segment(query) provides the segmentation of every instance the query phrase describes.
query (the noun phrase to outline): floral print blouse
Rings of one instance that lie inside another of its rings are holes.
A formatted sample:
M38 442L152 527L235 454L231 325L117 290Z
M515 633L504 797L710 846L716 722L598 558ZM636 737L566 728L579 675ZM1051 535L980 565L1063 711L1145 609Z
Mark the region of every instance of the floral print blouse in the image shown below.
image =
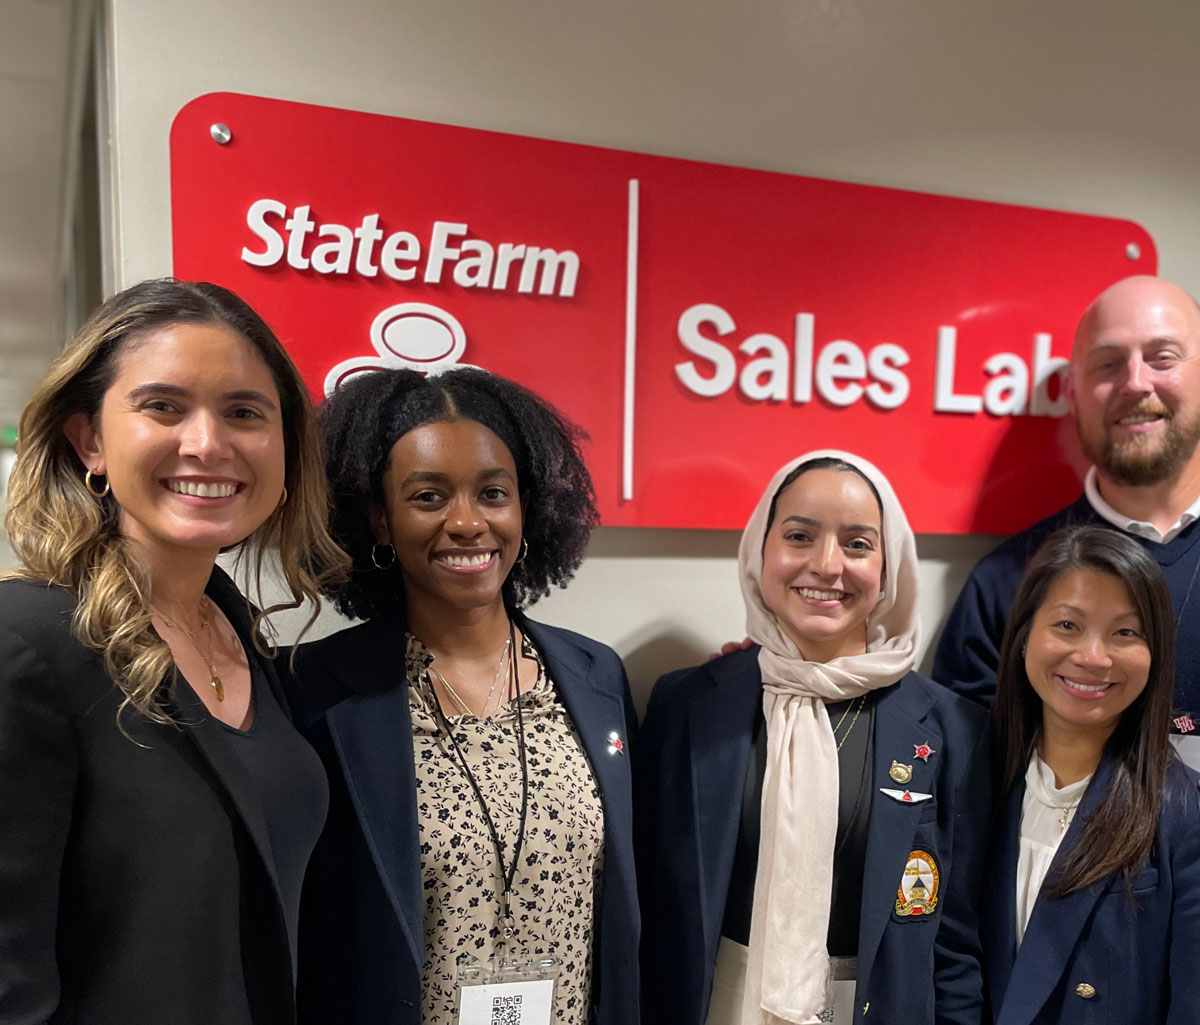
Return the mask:
M521 681L521 705L528 768L529 796L525 834L510 899L516 934L511 943L523 953L561 958L552 1020L563 1025L586 1025L589 1016L593 937L602 873L604 825L599 789L573 723L530 640L523 639L523 650L539 667L536 681ZM461 764L440 723L429 667L434 657L412 634L407 636L406 665L412 726L424 904L423 1025L451 1025L455 1020L456 963L469 954L483 961L499 952L501 875L488 825ZM464 714L447 717L452 731L485 799L503 849L506 867L511 863L520 818L522 785L515 703L507 703L486 719Z

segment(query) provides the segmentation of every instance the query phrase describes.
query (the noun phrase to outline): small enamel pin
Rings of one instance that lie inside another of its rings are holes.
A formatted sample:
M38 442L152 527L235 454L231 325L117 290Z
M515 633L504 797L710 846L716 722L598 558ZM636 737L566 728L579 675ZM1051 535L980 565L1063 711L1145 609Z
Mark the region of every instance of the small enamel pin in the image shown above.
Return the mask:
M907 790L899 790L888 788L880 788L880 792L888 796L901 803L919 803L931 799L933 795L928 793L914 792Z
M889 772L889 776L895 783L906 784L911 781L912 775L912 766L893 760Z
M931 854L922 850L912 850L908 857L898 892L895 908L896 915L904 917L925 915L932 912L938 904L939 871L935 861Z
M1190 716L1183 715L1173 720L1175 726L1182 734L1186 734L1195 730L1197 726Z
M937 752L928 743L914 744L915 752L914 757L921 759L923 761L927 762L930 756Z
M620 754L624 754L624 742L616 731L611 731L608 735L608 751L610 755Z

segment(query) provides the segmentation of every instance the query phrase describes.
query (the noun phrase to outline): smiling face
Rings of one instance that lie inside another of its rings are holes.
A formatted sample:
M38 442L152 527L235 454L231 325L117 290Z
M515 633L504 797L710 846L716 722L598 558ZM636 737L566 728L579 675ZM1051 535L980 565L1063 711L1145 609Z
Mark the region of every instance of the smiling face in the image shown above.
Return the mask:
M882 591L883 564L881 508L867 483L857 473L825 468L806 471L780 493L764 544L761 589L766 604L806 660L820 662L865 650L865 624Z
M106 476L120 509L120 526L125 535L140 543L154 561L188 555L214 559L219 550L245 540L275 511L283 494L285 450L278 391L265 361L247 341L226 325L181 322L126 341L116 360L116 374L92 420L80 412L69 419L65 431L87 469Z
M1169 282L1139 276L1118 283L1101 295L1081 320L1073 353L1067 392L1084 452L1101 473L1121 485L1144 486L1169 480L1195 460L1200 437L1200 312L1190 297Z
M420 608L424 614L436 614L438 608L460 611L490 607L502 602L501 589L519 554L523 517L512 453L494 432L473 420L455 420L425 424L406 433L393 445L383 481L384 505L372 510L372 522L378 541L393 545L404 581L408 609Z
M1115 575L1077 569L1064 572L1051 584L1033 618L1025 650L1025 670L1031 685L1043 703L1043 722L1047 729L1059 728L1098 734L1102 742L1113 732L1121 716L1146 688L1152 659L1138 614L1124 583Z

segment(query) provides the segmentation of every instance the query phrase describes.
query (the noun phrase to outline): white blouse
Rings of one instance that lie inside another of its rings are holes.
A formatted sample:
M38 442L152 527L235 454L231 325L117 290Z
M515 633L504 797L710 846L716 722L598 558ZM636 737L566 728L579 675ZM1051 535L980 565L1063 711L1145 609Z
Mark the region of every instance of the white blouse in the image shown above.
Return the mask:
M1040 758L1035 749L1031 757L1025 777L1026 787L1021 810L1019 851L1015 891L1017 943L1019 947L1048 870L1083 795L1091 779L1091 775L1061 788L1055 787L1054 772Z

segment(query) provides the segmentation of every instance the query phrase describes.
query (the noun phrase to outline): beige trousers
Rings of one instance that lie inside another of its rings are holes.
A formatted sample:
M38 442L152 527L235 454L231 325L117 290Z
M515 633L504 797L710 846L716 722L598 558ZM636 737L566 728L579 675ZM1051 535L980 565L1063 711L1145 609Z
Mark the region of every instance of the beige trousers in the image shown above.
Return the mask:
M715 966L713 987L705 1025L742 1025L742 1009L748 953L748 948L721 936ZM832 963L832 1008L825 1011L819 1020L837 1025L852 1025L855 990L855 961L849 958L835 958Z

